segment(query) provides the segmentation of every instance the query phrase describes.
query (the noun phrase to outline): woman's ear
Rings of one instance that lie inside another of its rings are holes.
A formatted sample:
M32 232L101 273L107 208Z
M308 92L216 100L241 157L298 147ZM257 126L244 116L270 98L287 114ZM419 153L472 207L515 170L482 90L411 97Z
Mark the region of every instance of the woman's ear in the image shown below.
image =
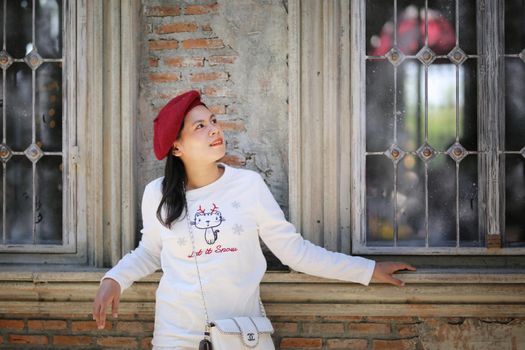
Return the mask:
M173 144L172 151L173 156L180 157L182 154L181 149L181 145L177 142L176 142Z

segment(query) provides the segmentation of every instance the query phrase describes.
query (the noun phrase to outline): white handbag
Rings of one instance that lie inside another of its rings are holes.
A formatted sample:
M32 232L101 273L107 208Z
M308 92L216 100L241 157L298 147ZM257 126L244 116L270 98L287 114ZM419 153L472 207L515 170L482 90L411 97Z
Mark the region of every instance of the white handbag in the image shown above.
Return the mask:
M273 328L269 319L263 316L255 317L237 317L213 321L210 324L211 342L214 350L252 349L271 350L275 349L271 336L273 332Z
M205 329L204 338L199 345L199 350L241 350L245 349L264 350L275 350L274 344L271 335L274 331L271 321L267 318L261 299L259 302L262 316L245 316L209 321L202 283L196 254L194 254L194 259L198 276L205 313L206 322ZM196 251L193 233L190 221L186 214L188 226L194 252Z

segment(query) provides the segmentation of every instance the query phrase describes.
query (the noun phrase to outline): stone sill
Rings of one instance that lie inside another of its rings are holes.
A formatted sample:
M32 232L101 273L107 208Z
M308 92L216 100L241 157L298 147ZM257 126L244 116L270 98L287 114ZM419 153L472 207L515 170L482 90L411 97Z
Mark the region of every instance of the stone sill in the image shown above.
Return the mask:
M398 277L407 283L403 288L373 282L368 287L357 284L319 278L295 272L267 272L261 284L261 295L269 316L408 316L431 317L525 317L525 270L487 270L439 269L400 273ZM59 270L54 267L41 267L37 269L27 266L3 267L0 273L0 314L14 315L38 313L44 315L68 314L85 316L90 314L92 301L99 285L99 281L107 269L94 269L67 267ZM122 295L120 313L153 315L155 292L161 273L157 272L137 282Z

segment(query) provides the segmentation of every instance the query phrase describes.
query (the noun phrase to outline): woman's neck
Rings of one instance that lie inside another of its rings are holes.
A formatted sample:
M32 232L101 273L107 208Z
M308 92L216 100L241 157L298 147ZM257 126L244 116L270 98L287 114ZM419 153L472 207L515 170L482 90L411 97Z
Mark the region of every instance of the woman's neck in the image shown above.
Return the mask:
M186 190L190 190L199 188L207 185L215 181L221 177L224 171L224 167L219 167L217 164L213 163L212 164L200 165L185 166L185 168L187 179Z

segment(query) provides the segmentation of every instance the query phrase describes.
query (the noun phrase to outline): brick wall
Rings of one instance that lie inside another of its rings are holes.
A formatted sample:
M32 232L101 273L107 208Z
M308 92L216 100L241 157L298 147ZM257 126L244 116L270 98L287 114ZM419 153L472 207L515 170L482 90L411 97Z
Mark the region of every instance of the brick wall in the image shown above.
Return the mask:
M138 156L137 192L141 195L145 184L163 174L164 163L156 160L152 151L152 121L162 106L179 93L192 89L200 90L203 100L212 112L216 114L224 130L227 144L227 155L222 161L231 165L258 171L265 179L286 214L288 203L287 178L287 79L286 48L287 38L286 27L286 12L281 1L265 2L244 2L238 3L204 0L187 2L174 1L142 0L142 45L140 63L139 111L137 148ZM268 15L273 16L273 23L266 20ZM140 223L140 212L136 216Z
M367 350L429 350L436 349L449 350L464 349L481 350L500 349L516 350L525 349L525 319L503 318L435 318L396 317L295 317L272 317L275 330L274 340L278 349L344 349ZM153 328L153 319L136 315L120 315L118 321L110 319L104 330L98 330L91 319L64 315L51 318L38 315L23 315L11 318L4 315L0 317L0 349L105 349L109 348L128 349L149 349Z

